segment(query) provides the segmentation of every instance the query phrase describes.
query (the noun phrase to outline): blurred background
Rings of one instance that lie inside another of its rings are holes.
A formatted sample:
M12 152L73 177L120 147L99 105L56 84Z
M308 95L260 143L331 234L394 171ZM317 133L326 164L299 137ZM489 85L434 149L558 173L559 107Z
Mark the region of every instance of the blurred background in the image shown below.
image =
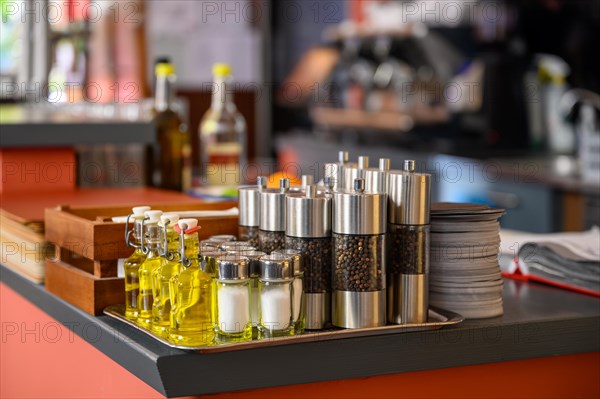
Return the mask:
M214 89L225 73L228 99L237 106L237 130L226 139L239 145L236 161L242 168L234 183L252 183L258 175L282 174L298 180L307 173L321 180L324 162L336 162L339 149L348 151L352 162L360 155L369 156L373 167L381 157L390 158L392 168L400 168L404 159L415 159L418 170L434 174L433 200L487 203L508 209L502 226L532 232L579 231L600 222L600 2L592 0L473 0L469 1L285 0L190 1L0 0L2 23L0 50L2 191L7 192L32 183L27 170L49 174L35 160L55 158L58 165L72 162L74 179L54 181L52 187L67 186L91 187L155 185L183 190L199 196L227 195L228 191L206 178L202 165L214 162L214 141L203 139L202 128L221 93ZM174 92L169 107L182 119L178 129L188 134L189 150L179 149L171 158L184 159L175 170L192 169L190 184L171 187L153 178L155 153L171 148L160 139L161 123L156 117L157 96L164 91L156 63L173 65L167 87ZM227 72L215 72L214 63L228 64Z

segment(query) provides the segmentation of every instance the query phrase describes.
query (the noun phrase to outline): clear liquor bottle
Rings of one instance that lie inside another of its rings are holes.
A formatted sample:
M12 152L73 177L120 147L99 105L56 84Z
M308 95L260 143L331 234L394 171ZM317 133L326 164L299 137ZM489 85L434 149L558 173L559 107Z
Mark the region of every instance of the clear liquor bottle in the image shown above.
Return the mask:
M199 128L200 142L201 166L200 171L202 184L216 186L236 186L243 183L243 168L246 163L247 152L246 147L247 133L245 119L237 109L233 98L232 75L231 66L224 64L214 64L213 69L214 80L211 107L204 115Z

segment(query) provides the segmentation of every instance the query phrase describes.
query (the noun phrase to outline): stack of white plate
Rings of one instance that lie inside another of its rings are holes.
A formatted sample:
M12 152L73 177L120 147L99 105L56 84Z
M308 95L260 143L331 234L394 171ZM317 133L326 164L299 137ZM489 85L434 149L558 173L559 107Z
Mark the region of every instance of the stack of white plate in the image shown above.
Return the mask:
M433 203L431 210L430 273L429 279L430 295L430 305L454 311L468 318L484 318L503 315L502 292L503 285L498 258L500 242L498 220L504 213L504 209L492 208L485 205L457 203Z

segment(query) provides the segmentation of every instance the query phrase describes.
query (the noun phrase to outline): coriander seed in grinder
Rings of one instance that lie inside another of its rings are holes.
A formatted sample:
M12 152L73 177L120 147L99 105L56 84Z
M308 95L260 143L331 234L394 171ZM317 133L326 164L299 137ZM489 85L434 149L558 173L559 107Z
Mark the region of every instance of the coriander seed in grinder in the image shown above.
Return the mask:
M333 194L333 223L332 227L334 256L333 263L332 323L336 326L346 328L361 328L382 326L386 324L385 265L385 238L387 219L387 193L364 193L364 179L355 179L354 190Z
M305 329L323 329L331 322L331 292L332 252L331 227L331 196L316 192L316 186L308 186L304 194L291 194L287 196L286 241L286 248L297 250L303 255L304 263L305 320Z
M266 188L267 184L267 178L259 175L256 186L243 186L238 189L239 222L238 235L240 241L249 241L253 247L258 247L259 243L260 209L260 192Z
M285 198L290 186L290 180L283 177L280 181L280 189L266 189L261 191L260 196L260 204L261 208L260 217L259 244L259 249L269 255L272 251L285 248L285 238L286 216L285 209L286 203Z
M428 284L429 262L430 220L430 195L431 175L426 173L415 173L414 168L414 161L408 159L404 164L404 170L390 172L388 182L389 204L388 245L387 252L388 266L387 295L388 323L399 324L426 323L428 314Z

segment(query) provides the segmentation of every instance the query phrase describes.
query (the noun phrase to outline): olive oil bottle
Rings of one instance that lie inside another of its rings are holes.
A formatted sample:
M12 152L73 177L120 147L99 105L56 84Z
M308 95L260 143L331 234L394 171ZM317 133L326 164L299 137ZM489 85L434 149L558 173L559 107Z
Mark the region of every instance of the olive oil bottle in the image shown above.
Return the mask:
M167 243L163 247L164 253L163 255L166 261L163 265L155 269L152 275L153 283L153 294L154 300L152 310L152 331L156 334L167 338L170 324L171 303L170 292L170 280L180 272L181 266L179 262L180 256L178 252L179 246L179 235L175 232L174 227L177 223L179 219L179 215L171 214L163 214L159 225L163 231L163 236Z
M214 325L214 287L212 277L201 269L199 258L199 245L197 219L183 219L178 222L177 230L180 235L180 243L182 271L176 276L171 279L171 295L172 307L169 340L177 344L193 346L208 345L213 344L215 338Z
M153 114L153 121L157 130L157 137L159 146L155 148L153 156L153 174L151 178L152 186L186 192L190 189L192 176L191 165L191 149L190 136L187 125L182 121L180 116L172 107L172 101L176 76L174 65L167 59L161 59L155 66L156 81Z
M134 221L134 227L131 234L127 229L126 238L127 244L135 249L132 255L124 261L125 297L125 307L126 305L125 316L131 320L136 320L138 316L139 275L139 269L141 265L145 260L146 256L143 252L141 242L142 241L144 212L151 209L147 206L141 206L132 208L132 215L130 216ZM134 237L130 242L130 235ZM125 226L128 229L129 225Z
M162 249L164 242L163 234L158 224L163 211L148 211L144 213L147 218L144 223L144 240L142 241L143 249L146 253L146 259L139 268L139 287L138 306L139 312L137 320L137 324L143 327L150 328L152 319L152 306L154 301L153 294L152 273L158 268L164 264L166 260L162 255Z

